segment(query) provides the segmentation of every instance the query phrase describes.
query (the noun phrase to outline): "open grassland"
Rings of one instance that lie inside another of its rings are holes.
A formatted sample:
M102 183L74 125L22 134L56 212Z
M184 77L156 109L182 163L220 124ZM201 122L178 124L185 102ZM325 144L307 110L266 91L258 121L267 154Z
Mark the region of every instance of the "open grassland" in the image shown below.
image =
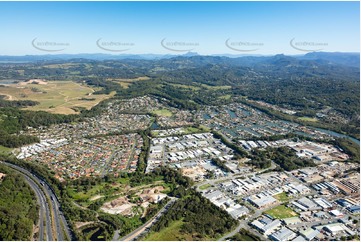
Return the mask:
M172 112L167 109L158 109L160 110L156 110L152 111L152 113L159 116L170 117L173 115Z
M283 203L284 202L288 202L290 198L289 198L285 192L283 192L274 196L273 197L277 199L279 201Z
M199 187L200 190L204 190L209 188L213 186L212 185L208 183L206 184L205 184Z
M199 128L203 130L203 132L209 132L212 130L206 126L202 125L199 125Z
M111 81L113 81L120 84L123 88L127 89L131 84L138 81L142 81L149 80L150 78L146 76L142 76L144 77L139 77L131 79L114 78L110 78L106 80Z
M45 65L42 67L46 68L55 69L53 68L59 69L57 68L64 69L68 69L73 67L77 67L80 65L77 63L65 63L63 64L53 64Z
M171 85L180 88L189 89L193 91L197 91L202 89L200 88L203 88L211 90L227 90L233 88L230 86L225 85L223 86L213 86L205 84L194 83L194 85L188 85L180 84L172 83L174 84L169 84Z
M183 134L187 134L198 133L202 132L202 130L194 127L185 127L187 128L183 128L185 129L185 133Z
M190 85L178 84L171 84L172 86L185 89L189 89L193 91L197 91L201 89L200 87Z
M221 96L217 97L220 99L229 100L232 96L229 94Z
M299 117L298 119L302 121L315 122L319 121L318 120L317 118L305 117Z
M265 212L265 214L267 214L271 216L276 219L281 219L293 217L298 215L297 213L292 210L292 209L287 207L284 205L280 205L276 207Z
M95 90L87 85L73 82L71 81L49 81L46 85L32 84L25 84L21 83L8 86L0 86L0 95L6 95L8 100L31 100L39 102L39 104L31 107L27 107L26 109L35 111L39 110L62 114L74 114L78 112L73 109L81 108L90 109L101 101L109 98L115 94L115 92L108 95L91 95Z
M1 145L0 146L0 154L7 155L11 153L12 149L11 148L5 147Z
M127 194L134 193L143 189L152 187L157 186L164 186L162 193L166 193L170 191L169 184L164 183L161 179L163 177L158 177L157 181L149 184L140 185L135 187L131 187L130 184L129 178L118 178L113 182L102 182L97 184L90 187L74 186L68 186L67 191L68 195L78 203L84 206L88 206L91 202L100 198L112 198L121 194Z
M87 202L92 199L96 196L109 196L124 190L128 185L129 187L129 179L125 178L118 178L115 182L111 184L106 182L102 182L98 184L92 186L88 189L84 190L85 189L79 189L75 186L71 187L70 185L67 189L68 194L72 198L77 202Z
M158 232L152 232L143 240L148 241L169 241L188 240L192 240L191 236L186 236L186 234L181 233L181 226L185 223L181 220L177 221L174 221L170 223L168 227L166 227ZM191 237L189 238L186 237Z
M227 85L221 86L213 86L205 84L201 84L201 86L211 90L224 90L231 89L232 87Z

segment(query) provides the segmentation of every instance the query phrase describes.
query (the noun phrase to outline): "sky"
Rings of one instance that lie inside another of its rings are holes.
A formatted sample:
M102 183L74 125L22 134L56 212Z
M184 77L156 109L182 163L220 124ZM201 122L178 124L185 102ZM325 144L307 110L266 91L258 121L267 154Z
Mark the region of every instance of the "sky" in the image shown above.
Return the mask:
M205 55L216 54L261 54L265 55L278 54L302 54L316 50L331 52L360 52L360 2L354 2L0 2L0 27L1 31L0 48L0 55L61 54L95 53L118 54L183 54L190 51Z

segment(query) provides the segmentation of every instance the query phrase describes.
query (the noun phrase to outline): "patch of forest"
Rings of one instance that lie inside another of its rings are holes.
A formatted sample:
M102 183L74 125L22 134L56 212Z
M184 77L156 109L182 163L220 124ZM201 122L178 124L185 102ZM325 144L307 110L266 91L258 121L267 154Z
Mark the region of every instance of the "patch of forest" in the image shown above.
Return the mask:
M0 240L4 241L23 240L21 241L31 240L31 236L33 231L33 226L38 223L39 213L39 208L33 191L22 176L13 170L1 164L0 165L0 172L5 174L5 177L0 182Z

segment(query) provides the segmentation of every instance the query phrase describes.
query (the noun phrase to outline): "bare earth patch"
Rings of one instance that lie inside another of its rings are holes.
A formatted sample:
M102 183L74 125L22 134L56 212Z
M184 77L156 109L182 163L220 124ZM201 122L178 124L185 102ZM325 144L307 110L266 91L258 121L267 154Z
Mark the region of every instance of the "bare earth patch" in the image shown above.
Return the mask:
M137 196L140 198L140 202L137 204L130 202L128 198L124 196L120 197L109 202L103 204L101 208L101 210L107 213L114 214L121 214L126 216L130 216L134 215L134 207L140 206L144 208L146 208L152 203L156 203L160 201L166 197L167 195L160 193L164 190L164 186L156 186L156 187L144 189L135 194Z
M48 84L45 79L31 79L29 80L24 82L20 82L19 85L23 86L29 84L33 84L46 85Z
M90 221L88 222L75 222L75 227L78 229L86 225L94 223L95 222Z
M131 213L133 205L134 206L136 206L136 204L130 203L128 199L125 197L121 197L109 202L105 203L101 208L104 212L112 214L117 214L128 215Z

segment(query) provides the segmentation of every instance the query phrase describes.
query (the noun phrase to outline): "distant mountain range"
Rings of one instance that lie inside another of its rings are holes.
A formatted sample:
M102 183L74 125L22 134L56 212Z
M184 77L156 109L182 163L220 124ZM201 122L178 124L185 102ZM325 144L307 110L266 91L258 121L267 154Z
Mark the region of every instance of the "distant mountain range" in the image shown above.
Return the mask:
M340 64L349 66L358 67L360 66L360 53L353 53L333 52L312 52L307 54L303 56L298 57L301 59L310 60L318 60L316 59L328 61L333 64Z
M212 57L217 58L219 62L223 58L228 58L237 59L235 62L244 66L251 66L258 63L277 62L280 64L295 64L299 61L313 61L324 64L341 65L355 67L360 67L360 53L338 52L311 52L304 55L276 55L272 56L258 55L234 55L226 54L202 56L195 52L189 52L182 55L178 55L142 54L137 55L133 54L122 54L118 55L102 54L74 54L36 55L14 56L0 56L0 63L32 62L42 61L65 60L83 59L92 60L123 60L127 59L140 60L155 60L175 58L198 57L201 59L209 61L213 59ZM209 58L202 58L207 57Z

